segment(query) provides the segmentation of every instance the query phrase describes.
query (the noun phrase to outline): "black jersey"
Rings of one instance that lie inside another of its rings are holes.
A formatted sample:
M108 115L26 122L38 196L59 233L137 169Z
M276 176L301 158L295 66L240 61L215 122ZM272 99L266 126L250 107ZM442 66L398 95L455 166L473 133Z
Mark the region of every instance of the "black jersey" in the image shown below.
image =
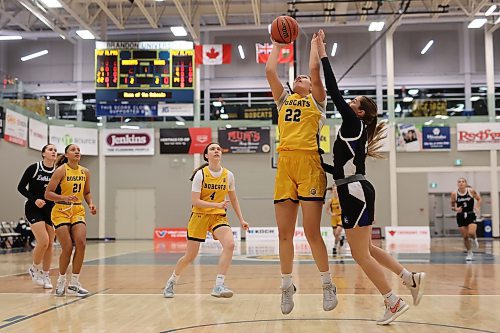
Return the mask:
M335 105L342 117L343 122L333 147L333 162L332 175L335 180L342 179L357 174L365 175L365 162L367 150L367 133L364 123L359 119L351 108L345 101L342 96L337 85L336 80L327 57L321 59L324 71L327 90Z
M475 202L474 198L470 193L470 188L466 188L466 192L462 194L462 192L461 194L457 188L457 194L456 203L457 207L462 207L462 213L466 213L473 212L474 208L474 204Z
M55 169L54 167L50 168L44 166L42 160L29 166L25 171L18 185L18 191L30 201L30 202L34 203L37 199L41 199L47 201L44 197L45 190Z

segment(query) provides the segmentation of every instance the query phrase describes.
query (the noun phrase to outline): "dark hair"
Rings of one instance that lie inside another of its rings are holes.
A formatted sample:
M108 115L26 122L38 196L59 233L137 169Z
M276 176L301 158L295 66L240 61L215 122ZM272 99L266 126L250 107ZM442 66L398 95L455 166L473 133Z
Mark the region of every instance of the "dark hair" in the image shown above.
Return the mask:
M50 146L56 146L53 144L49 143L43 146L41 152L43 158L43 153L45 153L45 152L49 145Z
M367 140L368 144L367 151L367 155L375 158L380 159L385 157L377 151L382 147L381 140L387 137L385 123L382 122L377 125L377 121L378 109L376 104L374 100L363 95L360 99L360 109L365 111L365 115L362 119L367 128Z
M68 161L67 156L66 158L65 154L61 154L57 159L55 163L55 168L57 168L65 163L69 162ZM66 146L64 150L64 153L67 153L69 149L74 144L70 144Z
M208 158L205 156L208 152L210 145L216 144L220 146L219 143L215 142L210 142L204 149L203 154L203 158L206 163L203 164L194 170L192 176L189 178L192 182L197 172L207 166L208 166Z

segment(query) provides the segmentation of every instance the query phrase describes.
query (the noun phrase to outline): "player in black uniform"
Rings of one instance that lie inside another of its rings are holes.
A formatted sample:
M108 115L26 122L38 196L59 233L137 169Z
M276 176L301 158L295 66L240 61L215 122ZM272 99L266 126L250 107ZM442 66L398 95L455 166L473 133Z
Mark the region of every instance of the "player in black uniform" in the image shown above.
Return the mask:
M36 245L33 251L33 264L29 267L28 272L35 283L46 289L52 289L52 285L49 277L49 273L52 256L52 250L55 232L51 219L51 211L54 203L45 199L44 198L45 189L51 177L54 170L54 164L57 157L57 150L55 146L51 144L47 144L42 149L42 154L43 160L29 166L25 171L18 185L18 190L27 200L25 206L25 216L30 225L36 240Z
M457 217L457 223L464 241L465 246L467 250L466 261L471 261L473 257L472 247L477 249L479 246L476 234L477 226L475 222L480 210L481 198L479 194L467 184L466 178L459 178L457 182L458 186L457 192L451 192L451 202L452 210L457 212L456 219ZM476 199L478 203L474 203Z
M342 222L353 257L379 291L384 297L386 308L384 315L381 319L377 320L377 324L384 325L389 324L409 308L407 304L393 292L385 276L382 265L401 277L405 285L410 289L415 306L419 303L423 293L423 284L425 277L425 273L411 273L385 251L371 244L371 226L374 221L375 191L371 183L365 179L365 159L367 155L377 158L382 157L377 151L380 146L380 140L385 136L384 123L377 125L377 107L374 101L364 96L358 96L347 104L340 92L327 56L324 43L324 33L321 29L318 33L318 51L322 62L327 90L343 120L340 130L333 147L333 166L324 164L325 171L332 173L336 185L342 212Z

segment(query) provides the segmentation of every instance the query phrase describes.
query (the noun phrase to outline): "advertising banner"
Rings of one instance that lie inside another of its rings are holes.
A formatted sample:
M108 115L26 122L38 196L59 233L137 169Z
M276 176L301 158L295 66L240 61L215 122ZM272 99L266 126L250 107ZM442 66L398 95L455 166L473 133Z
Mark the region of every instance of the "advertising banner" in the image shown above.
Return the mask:
M489 150L493 149L496 150L500 149L500 123L467 123L457 124L457 150L461 151L468 150Z
M27 146L28 130L28 117L8 109L6 109L5 117L4 140L23 146Z
M385 227L385 233L386 247L390 252L405 253L430 253L430 230L429 226L421 227L391 227Z
M396 139L396 147L397 151L404 152L421 151L421 145L422 135L419 129L413 124L398 124L397 128Z
M158 109L157 104L152 103L150 104L131 104L109 103L104 104L96 103L96 116L115 116L122 117L152 117L157 116Z
M423 150L451 150L450 139L450 127L446 126L440 127L436 126L428 127L424 126L422 129L422 134Z
M35 149L41 151L43 147L48 143L48 125L32 118L29 118L29 148Z
M191 154L202 153L207 144L209 144L212 140L211 128L190 128L188 129L184 128L182 129L160 129L160 154Z
M154 155L155 142L154 137L154 128L145 128L143 129L134 130L126 129L104 129L104 141L103 145L104 149L102 153L106 156Z
M270 127L250 127L228 128L224 127L218 129L218 141L222 148L224 153L268 153L270 150Z
M277 240L278 238L278 231L277 227L252 227L247 231L246 232L246 241L253 240Z
M72 127L54 126L50 125L49 128L49 142L56 145L58 152L64 152L65 147L70 144L75 144L79 146L82 155L98 156L98 133L97 129Z

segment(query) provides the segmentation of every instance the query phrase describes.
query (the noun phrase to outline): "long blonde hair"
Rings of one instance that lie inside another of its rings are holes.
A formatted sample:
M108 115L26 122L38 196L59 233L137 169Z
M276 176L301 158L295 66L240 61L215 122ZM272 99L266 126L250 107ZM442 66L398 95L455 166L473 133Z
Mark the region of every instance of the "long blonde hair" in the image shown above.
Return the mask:
M360 100L360 109L365 111L365 115L362 119L367 128L367 140L368 144L367 151L367 155L377 159L384 159L384 156L378 150L383 146L381 141L387 137L387 129L384 122L377 124L377 114L378 116L377 106L374 100L366 96L362 96Z

